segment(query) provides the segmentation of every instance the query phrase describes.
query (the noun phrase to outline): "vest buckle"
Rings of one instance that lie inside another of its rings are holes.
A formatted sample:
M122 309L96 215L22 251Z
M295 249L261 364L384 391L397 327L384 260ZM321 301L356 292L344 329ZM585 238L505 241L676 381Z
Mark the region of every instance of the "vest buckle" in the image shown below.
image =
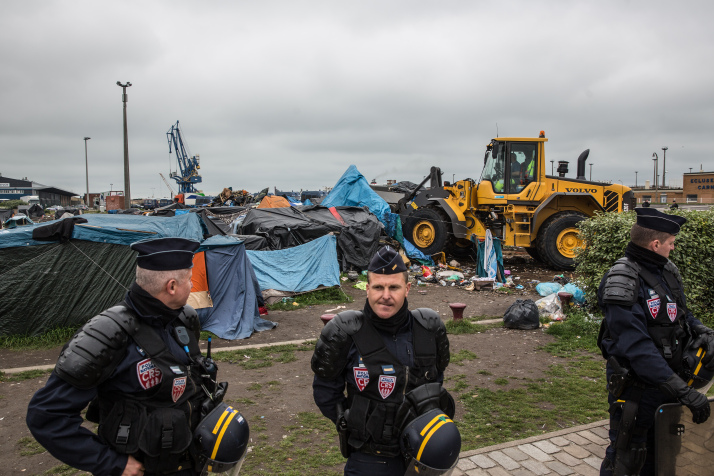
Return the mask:
M130 431L130 424L120 424L117 432L116 443L118 445L127 445Z

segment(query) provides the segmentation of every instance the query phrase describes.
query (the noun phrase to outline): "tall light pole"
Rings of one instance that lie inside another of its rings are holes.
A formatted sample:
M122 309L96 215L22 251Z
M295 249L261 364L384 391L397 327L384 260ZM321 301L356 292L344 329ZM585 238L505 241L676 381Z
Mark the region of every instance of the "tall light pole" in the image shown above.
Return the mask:
M666 147L662 147L663 153L663 175L662 173L663 178L662 187L665 188L666 186L665 178L666 170L666 152L669 148L665 146Z
M653 155L654 159L652 159L654 163L654 174L655 194L655 198L656 198L658 191L658 156L656 152L654 152Z
M635 171L636 176L636 180L635 187L637 187L637 177L638 171Z
M127 82L124 84L117 80L117 85L123 88L122 100L123 102L123 125L124 147L124 209L131 209L130 181L129 172L128 144L127 121L127 99L126 88L132 86L131 82Z
M84 137L85 147L85 157L86 179L86 187L87 193L85 201L85 206L89 207L89 203L90 199L89 195L88 174L88 164L87 145L87 141L91 139L90 137Z

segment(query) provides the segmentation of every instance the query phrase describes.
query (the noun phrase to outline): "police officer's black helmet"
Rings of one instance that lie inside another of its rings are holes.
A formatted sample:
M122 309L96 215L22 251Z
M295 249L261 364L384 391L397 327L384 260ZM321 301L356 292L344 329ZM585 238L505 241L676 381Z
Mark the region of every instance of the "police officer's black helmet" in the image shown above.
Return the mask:
M450 475L458 460L461 444L461 438L458 429L452 420L439 409L434 409L416 418L409 423L404 430L401 437L401 449L408 462L405 475L434 476Z
M687 384L691 387L699 390L710 385L711 381L714 376L714 370L710 370L705 366L703 365L702 360L706 352L702 347L696 348L689 346L685 351L684 359L684 364L687 380Z
M232 475L237 475L245 457L249 440L249 425L241 413L224 403L220 403L201 421L193 436L202 450L199 457L202 468L202 475L210 473L228 473Z

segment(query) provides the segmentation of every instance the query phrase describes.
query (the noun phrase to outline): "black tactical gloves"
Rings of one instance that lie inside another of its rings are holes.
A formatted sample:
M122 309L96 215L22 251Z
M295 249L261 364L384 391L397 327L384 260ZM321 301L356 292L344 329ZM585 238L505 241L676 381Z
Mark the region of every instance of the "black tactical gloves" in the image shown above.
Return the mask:
M672 376L660 386L660 390L666 394L677 399L691 410L693 416L692 421L697 424L703 423L710 417L710 406L706 396L689 387L678 375L672 373Z
M707 352L702 359L702 364L709 370L714 370L714 330L702 325L693 327L693 331L696 336L691 344L694 349L701 347Z

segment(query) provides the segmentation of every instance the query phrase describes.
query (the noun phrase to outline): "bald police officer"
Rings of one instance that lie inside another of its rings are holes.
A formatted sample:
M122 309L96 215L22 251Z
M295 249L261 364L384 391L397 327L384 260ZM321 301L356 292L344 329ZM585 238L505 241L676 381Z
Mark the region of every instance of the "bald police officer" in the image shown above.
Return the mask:
M130 246L138 252L136 276L122 303L104 311L90 320L63 349L56 366L46 385L36 393L29 404L26 422L34 437L54 456L70 466L99 475L196 474L197 453L192 444L193 432L202 416L212 409L213 401L219 402L226 388L213 389L204 377L210 372L215 379L215 367L201 355L198 346L200 327L195 310L185 305L191 291L192 261L199 242L178 238L143 240ZM83 427L80 412L89 404L86 419L99 423L98 435Z
M367 300L362 311L346 311L339 314L324 327L315 349L311 364L315 375L313 385L314 400L323 414L337 425L342 455L348 458L344 473L348 475L404 475L405 463L400 451L399 438L406 424L417 416L438 408L452 418L455 410L453 399L441 385L444 371L450 360L449 345L445 327L438 314L430 309L408 310L407 298L410 288L407 270L401 257L395 250L388 246L379 250L368 266Z
M692 411L695 423L702 423L709 417L710 407L706 397L688 386L684 379L687 370L683 364L683 355L687 345L704 346L708 356L714 349L714 341L711 330L707 328L688 311L678 268L667 258L674 247L675 237L687 219L683 217L665 214L654 208L636 208L637 221L631 230L631 240L626 249L624 258L619 259L604 277L598 290L598 301L605 315L598 344L607 360L608 400L610 407L610 443L601 467L601 475L654 475L654 419L656 409L663 403L680 401ZM714 365L708 358L706 365Z

